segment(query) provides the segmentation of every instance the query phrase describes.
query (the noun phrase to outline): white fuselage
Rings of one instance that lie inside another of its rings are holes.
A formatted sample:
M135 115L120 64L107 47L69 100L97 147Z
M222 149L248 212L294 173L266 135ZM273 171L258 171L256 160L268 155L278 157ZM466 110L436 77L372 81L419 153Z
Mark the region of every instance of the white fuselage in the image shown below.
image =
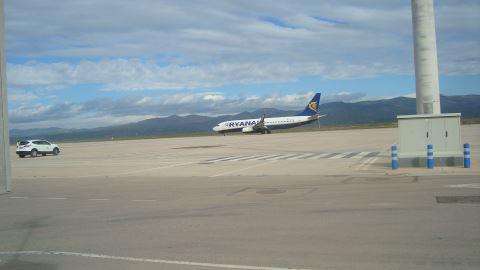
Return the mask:
M270 130L277 129L281 129L294 127L304 125L316 120L317 120L317 114L312 116L293 116L283 117L265 118L264 123L265 127ZM235 120L222 122L217 125L213 129L213 131L224 133L227 132L242 131L242 129L248 127L252 127L259 123L261 119L257 118L258 119L251 119Z

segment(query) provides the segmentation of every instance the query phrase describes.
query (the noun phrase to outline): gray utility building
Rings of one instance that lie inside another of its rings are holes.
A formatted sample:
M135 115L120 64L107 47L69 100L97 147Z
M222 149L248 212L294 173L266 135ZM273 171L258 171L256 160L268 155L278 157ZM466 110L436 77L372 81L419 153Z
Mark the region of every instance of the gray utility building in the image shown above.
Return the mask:
M460 125L460 113L451 113L449 114L427 115L422 115L398 116L399 146L401 150L400 161L400 166L404 165L422 166L426 166L426 146L430 144L434 146L435 157L437 160L437 165L443 165L452 166L462 164L462 159Z

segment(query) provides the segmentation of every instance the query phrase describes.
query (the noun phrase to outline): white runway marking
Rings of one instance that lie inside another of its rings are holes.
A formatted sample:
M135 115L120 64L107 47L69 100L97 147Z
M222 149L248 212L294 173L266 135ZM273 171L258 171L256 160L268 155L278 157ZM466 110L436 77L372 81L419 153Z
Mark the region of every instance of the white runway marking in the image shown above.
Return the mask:
M264 157L266 155L251 155L253 156L249 156L242 158L234 159L231 161L241 161L250 160L252 159Z
M132 200L132 202L154 202L157 200L147 199L142 199L144 200L140 199L138 200Z
M271 159L269 159L273 161L276 160L284 160L295 156L298 154L291 154L287 155L281 155L277 157Z
M297 156L295 156L291 158L288 159L291 160L301 159L305 157L307 157L313 154L311 153L307 153Z
M312 158L319 159L323 158L331 154L332 153L321 153L323 154L319 154L317 155L312 157Z
M370 161L368 162L364 168L361 169L365 170L368 170L370 166L378 160L378 157L372 157Z
M181 265L201 267L219 268L228 269L258 270L312 270L310 269L296 268L274 267L257 266L241 265L225 264L211 263L207 263L184 261L170 260L126 257L107 255L102 254L86 253L73 252L51 251L5 251L0 253L0 255L10 255L8 256L17 255L43 256L47 255L54 256L52 255L61 256L69 256L100 259L117 260L135 262L157 263L160 264Z
M360 152L360 153L353 157L352 158L358 159L362 158L371 153L372 152Z
M218 174L209 177L217 177L226 175L239 172L256 167L257 167L268 164L275 162L276 162L276 160L272 160L272 161L261 163L250 166L235 170L232 170Z
M68 198L62 197L49 197L46 199L53 200L65 200Z
M262 161L285 160L301 160L328 159L365 159L377 156L379 152L368 151L370 152L354 152L332 153L307 153L285 154L267 154L245 155L222 157L217 158L204 161L201 163L208 163L208 164L220 162L233 161Z
M97 199L87 199L90 201L107 201L111 199L103 198L99 198Z
M265 155L257 158L251 159L254 160L267 160L278 156L280 155Z
M14 196L8 198L12 199L28 199L28 197Z
M445 187L456 188L472 188L479 189L480 187L480 183L473 183L469 184L460 184L452 185L448 185Z
M331 159L339 159L351 154L353 153L351 152L347 152L331 157Z
M367 170L371 164L375 162L378 158L376 157L373 157L369 158L364 161L356 167L356 170Z

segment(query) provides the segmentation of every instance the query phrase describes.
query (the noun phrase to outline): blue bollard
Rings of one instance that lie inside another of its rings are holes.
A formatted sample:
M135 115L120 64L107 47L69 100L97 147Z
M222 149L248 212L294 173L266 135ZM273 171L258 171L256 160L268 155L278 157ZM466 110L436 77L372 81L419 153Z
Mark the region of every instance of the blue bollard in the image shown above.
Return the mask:
M394 170L398 169L399 165L398 160L397 150L397 146L391 146L391 164L392 170Z
M470 145L469 143L465 143L464 146L464 168L470 168L471 163L470 158Z
M429 144L427 147L427 168L429 169L433 169L435 164L433 152L433 145Z

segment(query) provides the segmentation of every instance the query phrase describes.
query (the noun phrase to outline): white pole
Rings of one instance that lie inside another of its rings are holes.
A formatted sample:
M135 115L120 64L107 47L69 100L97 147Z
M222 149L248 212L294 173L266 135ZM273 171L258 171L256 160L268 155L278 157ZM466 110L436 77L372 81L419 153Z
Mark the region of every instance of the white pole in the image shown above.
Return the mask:
M440 103L437 54L435 24L433 0L412 0L412 13L413 23L414 45L415 72L416 80L416 104L417 114L441 114Z
M0 193L4 193L10 191L11 175L10 161L9 148L9 136L8 121L7 98L6 73L6 59L5 54L4 15L4 1L0 0Z

